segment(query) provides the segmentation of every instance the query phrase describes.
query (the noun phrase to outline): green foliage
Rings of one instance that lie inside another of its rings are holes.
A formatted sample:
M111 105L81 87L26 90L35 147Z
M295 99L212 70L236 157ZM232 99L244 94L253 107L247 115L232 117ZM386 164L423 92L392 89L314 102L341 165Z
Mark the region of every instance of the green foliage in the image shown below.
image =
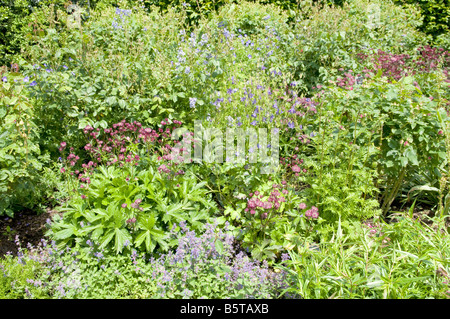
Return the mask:
M43 291L39 287L29 284L29 280L37 279L41 276L45 269L39 262L32 260L27 256L23 256L23 252L21 252L22 256L18 258L10 255L3 257L0 261L0 299L22 299L34 297L37 298L45 298L47 297Z
M446 159L445 143L442 133L443 125L439 119L439 115L445 123L447 116L442 108L437 110L442 100L430 98L422 91L414 80L421 79L423 90L429 85L434 84L432 96L443 96L443 83L439 76L430 78L427 83L421 76L403 78L397 82L389 83L386 78L382 78L380 71L377 76L362 85L358 85L352 90L337 88L328 88L323 98L324 106L329 110L329 114L336 114L335 124L331 123L328 131L334 131L336 138L340 135L343 143L350 143L357 152L343 157L362 162L347 167L353 169L359 166L364 170L368 169L372 170L372 181L377 177L377 186L384 189L382 205L382 209L385 214L405 179L406 180L420 168L440 167ZM339 146L333 150L334 155L341 152ZM377 174L373 171L377 167ZM344 127L347 130L341 133Z
M29 85L29 79L24 77L18 73L4 73L2 80L0 90L0 200L0 215L6 214L12 217L15 209L22 208L34 208L39 197L40 173L42 169L42 165L49 159L45 156L42 156L38 145L39 133L34 117L35 115L33 107L28 98L25 87Z
M309 89L301 92L308 96L313 88L320 84L324 84L330 79L337 75L339 69L343 68L347 70L355 69L358 64L357 53L369 48L392 52L412 52L424 39L423 35L415 29L420 23L419 13L412 8L405 10L394 5L387 1L351 1L340 7L325 7L305 6L300 11L302 18L297 20L293 30L293 34L288 38L289 44L285 49L291 69L294 74L293 78L300 86Z
M118 254L124 249L129 249L133 247L141 251L152 252L157 248L166 251L171 244L168 240L167 233L175 223L186 220L192 229L201 230L204 224L212 217L216 207L207 197L207 192L204 188L205 182L197 183L195 177L189 174L171 179L158 171L152 162L147 162L146 169L138 171L132 168L99 167L99 171L91 177L92 181L86 189L80 191L85 199L77 196L67 203L68 207L63 209L65 213L62 220L57 220L52 226L50 233L61 247L68 244L84 245L87 239L98 242L100 249L112 246Z
M28 0L16 0L12 1L6 0L2 0L0 3L0 51L2 54L0 57L0 65L10 65L11 61L11 56L18 53L24 40L24 34L21 32L27 22L27 18L29 14L29 9L27 8Z
M43 1L23 0L0 0L0 52L2 52L0 56L0 65L10 66L11 63L16 62L23 50L29 43L33 36L43 31L42 24L51 27L55 26L55 19L59 12L64 9L65 0L47 0Z
M420 0L396 0L395 2L399 4L417 6L420 10L421 14L423 17L423 24L418 28L424 32L433 35L433 37L450 32L449 26L450 24L450 6L448 0L426 0L428 1Z
M122 298L132 299L143 298L264 298L277 297L279 287L283 284L283 275L270 272L267 263L260 264L240 252L235 252L232 236L214 225L206 224L205 231L198 236L181 222L182 233L171 232L170 237L175 243L175 249L166 254L149 258L147 254L128 251L118 255L108 249L100 249L92 242L85 248L72 248L58 249L54 243L50 245L44 240L42 244L30 251L20 251L22 255L16 258L9 256L0 264L0 298L79 298L83 299Z
M228 206L224 212L224 216L231 224L235 226L233 232L242 243L243 248L247 249L255 259L263 260L267 260L272 263L279 258L282 252L306 241L311 241L316 238L316 233L317 225L323 222L321 217L311 218L305 215L307 206L303 203L304 207L298 208L302 201L293 188L290 189L273 182L266 182L260 184L247 195L241 194L237 197L246 201L236 201L236 207Z
M420 7L395 5L388 1L133 1L97 0L76 2L84 8L79 25L60 0L33 5L33 12L20 11L17 7L3 6L0 14L5 61L23 73L7 73L0 87L0 215L46 200L63 199L61 219L56 216L47 234L56 241L38 254L8 258L0 266L0 290L2 297L29 298L229 298L278 297L284 287L286 297L319 298L445 298L448 288L443 277L448 276L448 231L443 222L450 209L449 182L449 52L430 46L431 40L448 49L446 33L420 14ZM210 134L202 130L203 160L183 164L172 157L174 129L182 128L184 142L200 137L186 133L200 120L204 129L233 130L233 146L245 136L245 160L233 160L243 149L224 147L214 148ZM378 221L379 216L388 217L393 202L408 204L413 197L422 205L430 205L436 216L430 228L412 218L413 208L390 224ZM279 153L273 150L274 135L250 145L258 128L278 133ZM274 281L269 265L290 273L283 288ZM263 161L261 154L279 155L279 163L268 175L263 172L270 160ZM217 163L213 159L213 149L227 156ZM8 228L4 234L11 238L15 232ZM236 245L247 252L232 252ZM35 265L33 274L25 267ZM217 217L214 227L207 223Z
M319 250L312 250L304 249L290 252L291 259L281 269L291 272L288 281L289 287L284 291L292 296L298 296L305 299L316 298L358 299L362 298L381 299L411 299L436 298L443 299L448 298L448 282L449 262L447 257L449 252L449 235L444 226L444 219L434 219L436 230L404 213L397 218L397 222L388 224L382 222L354 229L353 234L344 233L339 226L331 240L321 242Z

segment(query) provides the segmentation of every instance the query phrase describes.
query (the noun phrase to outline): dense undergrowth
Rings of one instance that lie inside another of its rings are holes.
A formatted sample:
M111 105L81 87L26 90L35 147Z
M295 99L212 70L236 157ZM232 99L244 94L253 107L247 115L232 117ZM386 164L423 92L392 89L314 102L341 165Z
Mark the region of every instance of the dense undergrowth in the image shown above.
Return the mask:
M250 2L226 3L192 20L191 2L164 11L144 3L134 6L100 4L77 20L59 6L43 6L30 15L29 32L11 66L2 68L0 98L0 215L10 216L24 208L36 210L53 207L62 213L48 222L46 237L37 248L19 249L18 256L7 255L0 262L0 297L9 298L446 298L450 297L448 213L450 205L448 182L450 54L444 40L422 34L420 10L411 6L401 7L387 1L349 1L338 6L304 4L290 8ZM430 215L417 218L417 206L428 208ZM403 211L392 212L393 203Z

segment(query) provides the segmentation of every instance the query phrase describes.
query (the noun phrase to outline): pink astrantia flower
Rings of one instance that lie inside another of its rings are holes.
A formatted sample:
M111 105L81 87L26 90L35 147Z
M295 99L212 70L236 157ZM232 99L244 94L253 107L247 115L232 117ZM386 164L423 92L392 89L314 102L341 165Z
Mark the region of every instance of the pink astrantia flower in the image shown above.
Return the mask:
M301 171L301 169L298 165L294 165L292 168L292 171L296 173L297 173Z

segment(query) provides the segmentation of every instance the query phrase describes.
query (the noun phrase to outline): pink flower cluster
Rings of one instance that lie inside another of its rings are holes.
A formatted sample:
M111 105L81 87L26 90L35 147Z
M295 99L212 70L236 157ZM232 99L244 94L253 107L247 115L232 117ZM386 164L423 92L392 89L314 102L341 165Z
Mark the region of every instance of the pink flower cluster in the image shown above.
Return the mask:
M287 157L281 157L280 159L280 163L281 165L286 167L287 171L290 172L294 173L295 176L299 176L300 173L305 173L308 171L304 168L301 168L301 164L302 165L304 161L301 159L295 154L294 154Z
M157 160L163 163L159 166L158 171L167 175L168 178L172 178L173 176L182 175L185 173L182 169L175 168L184 162L184 151L187 151L183 147L177 148L167 144L160 148L161 155L157 157ZM183 134L183 140L190 139L191 145L194 141L192 132L188 132ZM180 144L180 141L173 141L174 144Z
M309 218L317 219L319 216L318 208L314 206L313 205L310 209L305 212L305 216Z
M72 167L75 166L75 165L80 158L74 154L72 153L70 153L67 158L67 159Z
M176 120L172 121L175 127L170 127L169 119L160 122L162 127L156 129L142 127L142 124L136 121L129 123L124 120L115 124L110 128L103 129L103 135L98 127L95 131L91 126L87 126L84 130L85 135L92 140L86 145L85 150L91 153L91 156L101 163L103 154L109 154L107 165L111 165L117 162L124 162L131 163L138 165L140 157L128 150L128 146L141 143L146 144L149 148L150 144L163 145L167 139L170 139L172 130L181 125L181 121ZM104 139L99 139L102 134Z
M343 74L345 75L341 78L342 77L337 78L337 82L336 84L340 87L344 88L348 90L353 90L353 86L356 82L356 78L352 74L352 72L354 71L350 70L346 73ZM340 71L344 71L344 69L340 69Z
M419 49L420 55L413 59L409 54L395 54L389 53L379 50L371 55L360 53L357 54L361 60L371 60L374 69L369 69L365 68L363 71L366 75L366 77L370 77L370 74L377 74L378 70L382 70L384 76L397 80L405 76L417 74L417 72L422 73L428 73L437 69L442 62L443 71L446 76L446 82L450 82L450 78L448 72L450 65L450 52L440 48L433 48L429 46L424 46Z
M440 63L442 63L443 72L446 77L446 82L450 84L450 77L449 73L450 65L450 52L446 51L442 48L435 48L428 46L424 46L419 49L421 55L417 61L415 62L418 70L421 72L429 72L438 68Z
M244 211L254 215L259 211L261 214L261 219L265 219L271 211L275 211L279 209L282 202L286 202L286 198L282 195L286 195L289 193L286 189L278 190L283 187L277 184L273 184L273 189L267 199L264 199L265 194L258 191L249 194L250 198L247 202L247 206Z
M362 53L357 54L359 58L363 60L370 59L373 65L373 69L364 68L363 73L364 71L366 77L370 77L370 73L376 74L381 68L384 76L390 77L397 81L403 77L408 75L412 73L406 66L407 62L411 60L411 56L407 54L392 54L379 50L369 57L369 55Z
M376 225L370 222L365 222L364 225L369 229L369 234L372 236L377 235L375 234L379 233L379 230L380 226L378 225Z
M102 130L99 128L95 129L91 126L87 126L82 130L89 141L83 148L89 153L92 160L87 163L82 163L82 169L79 170L74 167L81 158L73 153L73 147L70 148L70 153L65 160L67 166L60 169L61 173L65 173L68 169L72 170L70 175L75 176L79 179L81 183L80 188L85 188L91 182L89 176L92 175L94 168L103 163L110 165L117 164L121 167L126 164L137 165L141 158L136 152L134 145L142 144L147 148L147 152L152 152L163 156L158 156L159 162L164 160L169 162L172 158L169 152L173 149L169 144L163 145L171 140L172 130L181 125L182 121L173 120L174 127L170 127L171 124L168 118L161 122L161 127L156 130L149 128L144 128L141 123L137 122L128 123L124 120L113 125L112 128L106 128ZM62 153L66 150L67 143L62 141L58 150ZM165 166L161 165L160 172L172 173ZM179 169L173 175L185 174L183 170Z

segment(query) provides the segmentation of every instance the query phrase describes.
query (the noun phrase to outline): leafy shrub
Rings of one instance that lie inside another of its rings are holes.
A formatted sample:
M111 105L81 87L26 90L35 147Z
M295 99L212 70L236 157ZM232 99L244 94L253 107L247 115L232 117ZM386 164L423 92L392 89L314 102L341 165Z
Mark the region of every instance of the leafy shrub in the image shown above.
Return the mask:
M63 11L66 0L44 0L40 1L28 0L2 0L0 3L0 29L1 31L0 46L2 54L0 57L0 65L4 65L8 66L20 60L20 56L26 46L30 44L33 40L33 35L36 35L43 31L42 26L61 28L55 25L54 21L59 12Z
M115 251L119 253L127 246L133 246L144 251L151 252L158 246L165 251L168 247L167 232L176 221L187 220L193 229L200 230L216 210L214 205L207 197L208 191L204 188L205 182L198 183L196 176L184 170L183 164L177 165L176 160L170 152L172 148L167 143L171 136L171 128L155 130L142 127L140 123L127 123L123 121L101 131L88 127L84 128L85 135L91 139L84 149L91 153L92 160L78 168L80 158L70 150L70 154L62 159L66 164L61 170L67 177L74 196L68 203L63 219L53 224L51 232L60 245L82 243L88 238L98 242L101 248L106 248L112 241ZM67 143L62 141L60 149L63 153ZM158 146L162 153L158 155ZM182 122L175 121L178 126Z
M424 32L432 35L435 37L441 34L447 33L450 31L449 27L450 21L450 10L447 1L439 1L435 0L429 1L401 0L398 0L394 2L398 4L409 5L417 6L420 10L421 14L423 17L423 23L419 29Z
M35 113L27 95L25 87L33 84L28 77L24 77L18 73L4 73L2 77L0 93L0 215L6 214L12 217L15 209L22 208L35 208L41 194L39 190L40 174L43 164L48 160L47 156L42 156L38 145L39 131L34 119Z
M389 2L355 1L350 1L341 7L314 7L305 6L302 10L308 14L298 20L294 27L295 36L291 36L287 47L290 66L293 70L294 75L291 80L297 82L300 88L306 86L308 90L301 93L306 94L319 84L324 84L331 78L337 75L339 68L354 69L358 63L356 54L365 48L380 49L386 51L408 53L415 49L424 39L420 32L415 29L420 23L419 13L412 8L405 10L396 6Z
M333 97L326 97L332 102L328 104L339 114L343 114L343 123L349 119L348 115L353 114L362 117L349 132L356 140L352 143L360 147L364 145L369 149L375 147L366 159L365 164L377 166L378 175L381 179L379 186L384 189L382 208L383 212L386 213L404 179L413 171L422 166L439 166L445 158L444 145L444 140L441 133L442 127L438 117L446 118L446 114L436 110L436 102L425 95L413 85L414 79L409 76L396 83L387 83L387 78L381 79L379 73L377 77L342 96L344 99L340 107L334 104L338 100L335 94L340 91L344 93L346 89L329 90ZM361 125L360 131L355 130ZM404 118L408 119L406 124ZM352 121L356 121L355 116Z
M277 28L286 29L280 21L265 21L263 14L270 13L277 14L277 10L258 7L258 13L253 13L252 6L248 5L242 9L249 15L248 19L265 28L260 30L268 39L255 39L238 30L232 33L224 25L222 20L208 26L193 30L188 37L181 23L176 22L183 15L170 10L163 16L153 11L148 17L138 10L133 11L120 9L103 11L104 17L93 13L84 26L83 36L72 30L59 34L53 29L46 29L46 35L38 40L41 45L30 48L29 58L40 63L29 67L29 76L38 82L32 93L38 106L40 126L46 128L42 133L42 145L55 152L58 140L68 140L76 149L82 143L74 133L85 126L104 127L125 118L130 121L138 119L144 124L154 124L167 117L189 121L195 117L207 118L209 106L217 90L226 90L233 76L241 81L253 70L265 70L267 78L270 72L279 72L287 70L287 65L282 59L283 45L277 34ZM163 26L159 24L164 18L174 22ZM119 55L112 53L111 48L118 48ZM240 21L235 27L230 19L231 27L238 28ZM48 52L58 52L49 56ZM259 64L261 58L265 65ZM147 68L152 64L156 68ZM135 45L124 45L131 42ZM273 82L281 82L275 78Z
M16 54L20 51L20 45L23 40L20 36L16 35L21 33L20 31L25 24L25 20L29 12L26 5L27 1L25 0L18 0L11 3L11 1L2 0L0 3L0 28L2 36L0 39L0 50L3 54L0 58L0 65L9 65L13 62L9 59L11 55Z

